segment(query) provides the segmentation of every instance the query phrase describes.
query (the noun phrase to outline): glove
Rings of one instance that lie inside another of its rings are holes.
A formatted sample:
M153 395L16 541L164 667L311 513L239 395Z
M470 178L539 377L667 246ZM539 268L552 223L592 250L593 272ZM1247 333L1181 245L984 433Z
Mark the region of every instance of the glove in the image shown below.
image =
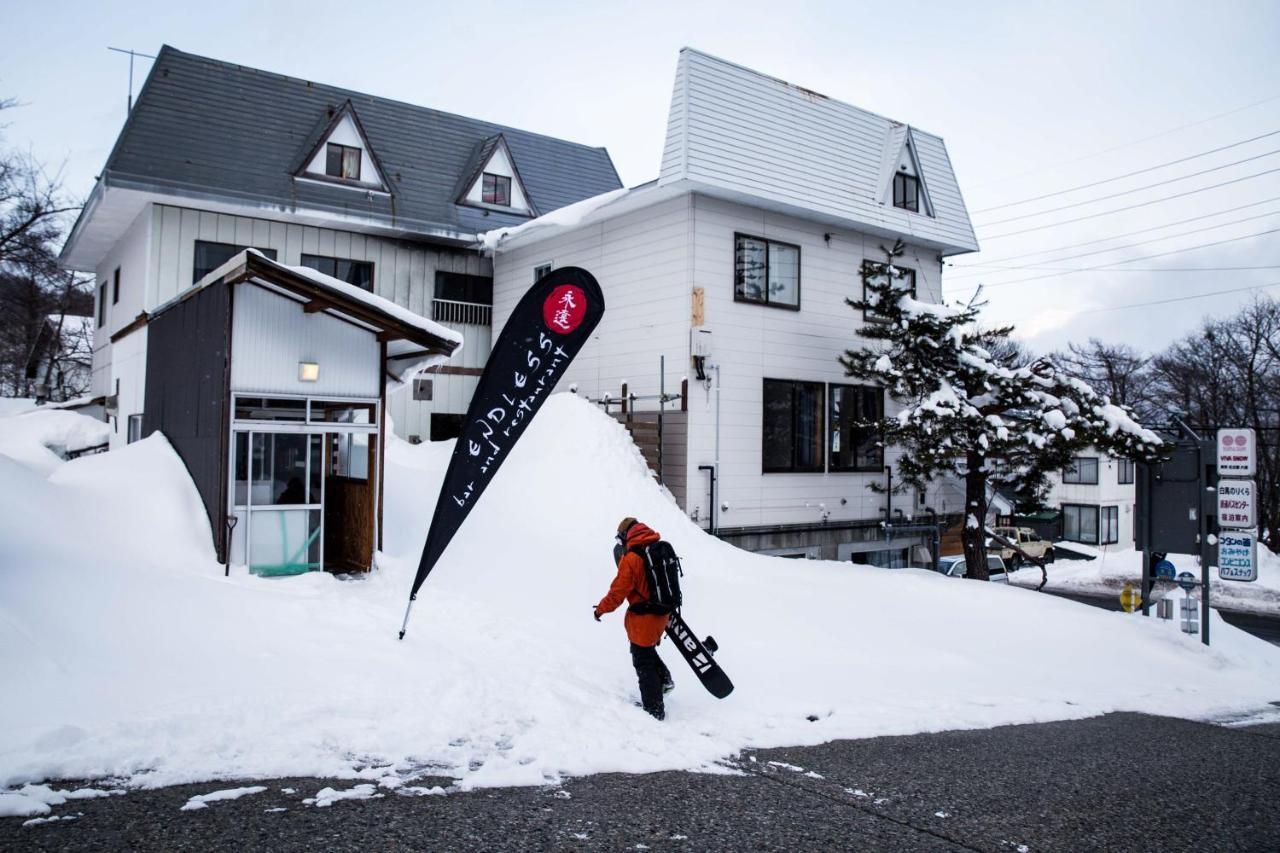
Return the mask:
M601 622L601 616L598 610L593 606L593 616L596 622Z

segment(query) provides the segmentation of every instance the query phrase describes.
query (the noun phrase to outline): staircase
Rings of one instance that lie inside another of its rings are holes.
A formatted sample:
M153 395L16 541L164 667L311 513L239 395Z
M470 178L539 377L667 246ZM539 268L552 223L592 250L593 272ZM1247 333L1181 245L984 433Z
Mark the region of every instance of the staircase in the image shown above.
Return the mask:
M668 411L663 416L662 431L663 449L661 455L661 473L659 469L660 462L659 445L659 414L656 410L643 412L611 413L628 431L650 469L671 492L682 509L686 509L687 461L687 411Z

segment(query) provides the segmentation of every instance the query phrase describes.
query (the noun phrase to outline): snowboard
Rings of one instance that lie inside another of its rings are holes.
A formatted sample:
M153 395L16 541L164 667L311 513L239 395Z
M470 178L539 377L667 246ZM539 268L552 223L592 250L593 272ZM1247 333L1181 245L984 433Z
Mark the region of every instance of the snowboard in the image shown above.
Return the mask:
M734 687L728 676L714 660L713 655L718 647L710 636L704 641L700 641L684 620L679 611L675 611L669 617L666 634L682 655L702 684L714 697L723 699L733 691ZM614 547L615 564L619 563L624 553L624 547L619 544Z

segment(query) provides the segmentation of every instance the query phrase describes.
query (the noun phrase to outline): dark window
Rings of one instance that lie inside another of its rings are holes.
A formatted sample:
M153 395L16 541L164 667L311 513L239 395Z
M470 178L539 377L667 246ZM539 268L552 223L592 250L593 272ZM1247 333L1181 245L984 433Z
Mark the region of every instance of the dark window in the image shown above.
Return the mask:
M534 273L534 281L535 285L539 281L553 269L553 264L549 262L535 266Z
M300 264L368 291L373 291L373 282L374 266L372 262L350 260L316 255L302 254Z
M113 273L112 305L118 303L120 296L120 286L121 270L118 266Z
M305 422L307 418L307 401L303 399L250 397L237 395L235 400L234 415L235 420L259 420Z
M823 435L824 385L820 383L765 379L763 385L762 465L764 472L822 471L823 467Z
M1098 459L1094 457L1077 457L1070 466L1063 469L1062 474L1062 483L1067 484L1077 484L1094 485L1098 484Z
M1089 544L1098 544L1099 524L1099 507L1095 506L1064 504L1062 508L1063 516L1063 539Z
M439 271L436 273L434 298L452 301L484 305L492 305L493 297L493 279L489 277Z
M867 287L868 275L872 281L879 282L889 280L888 264L864 261L863 268L863 299L867 300L870 294ZM894 265L899 274L892 278L893 290L908 293L911 297L916 297L916 274L914 270ZM863 310L863 320L874 322L884 322L885 316L874 310Z
M326 175L346 180L359 181L361 172L361 148L347 146L334 143L328 143L326 153Z
M511 206L511 178L485 172L482 177L482 199L484 203L502 206Z
M1135 481L1135 463L1131 460L1122 459L1118 460L1117 475L1117 480L1118 484L1133 484Z
M883 466L882 434L878 423L884 416L884 389L866 386L854 386L831 384L830 389L829 411L830 449L830 471L881 471Z
M250 247L230 244L202 241L196 240L195 245L193 271L193 283L200 281L203 277L216 269L236 255ZM277 252L273 249L254 248L273 261L277 259Z
M1119 540L1119 507L1101 507L1101 539L1099 544L1117 544Z
M800 247L744 235L735 235L735 301L752 302L799 310L800 305Z
M99 328L104 326L106 322L107 288L107 282L103 281L100 285L98 291L97 322Z
M461 414L432 413L430 424L430 441L444 441L458 438L462 434L463 421L465 416Z
M914 212L919 212L919 182L917 177L900 172L895 174L893 185L893 206Z

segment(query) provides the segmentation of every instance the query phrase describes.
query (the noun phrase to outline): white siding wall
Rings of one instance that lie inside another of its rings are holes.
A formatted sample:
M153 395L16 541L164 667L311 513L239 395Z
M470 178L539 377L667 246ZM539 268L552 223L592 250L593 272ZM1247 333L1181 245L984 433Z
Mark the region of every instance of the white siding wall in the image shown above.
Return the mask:
M381 350L375 334L322 312L305 314L299 302L250 284L237 286L234 296L232 338L231 387L235 391L321 396L378 398L380 392L381 372ZM316 382L303 382L298 379L300 361L319 364L319 376Z
M666 355L667 391L678 392L681 377L690 373L688 354L692 283L689 262L690 199L687 195L498 255L495 260L494 329L500 331L518 300L534 282L534 267L551 262L555 267L579 266L594 274L603 289L607 311L596 331L557 386L559 392L576 383L580 394L596 399L607 393L617 398L624 380L635 395L658 394L660 356Z
M136 331L112 345L110 338L133 321L144 309L144 297L151 274L147 259L151 219L145 212L137 217L123 236L97 267L94 284L95 312L93 320L92 396L118 394L118 416L112 424L111 448L126 444L128 416L141 412L145 390L145 331ZM99 292L105 282L106 322L101 328L97 326ZM118 302L112 302L115 269L120 269L120 294Z
M373 262L375 292L415 312L430 317L436 270L488 276L491 266L489 260L465 249L454 250L336 230L155 204L148 215L153 239L150 243L150 273L145 306L149 311L193 285L194 249L197 240L234 244L276 250L279 263L299 266L303 253ZM469 377L436 376L434 401L427 403L413 401L408 390L394 394L388 408L397 434L428 436L431 411L463 412L475 380ZM489 353L485 335L470 334L477 327L464 327L467 340L456 366L483 364Z
M1050 488L1045 502L1052 507L1060 507L1065 504L1073 504L1102 507L1119 507L1119 543L1107 547L1119 549L1134 548L1134 508L1136 497L1136 487L1134 483L1118 484L1119 462L1103 453L1090 449L1077 455L1098 458L1098 481L1097 485L1063 483L1060 471L1049 476Z
M818 504L824 504L831 521L879 518L886 498L867 489L870 482L884 483L884 474L846 473L762 473L762 437L763 380L767 378L836 383L849 383L836 357L859 343L853 331L863 320L844 300L861 294L860 269L863 259L884 260L880 247L884 240L696 195L693 217L693 269L695 281L706 292L706 327L712 330L713 361L721 366L719 503L729 503L728 511L719 513L719 525L729 527L818 522L823 518ZM734 301L734 233L744 233L801 246L801 310L797 312ZM706 476L695 469L715 459L715 393L697 387L692 394L689 442L690 509L698 505L701 519L707 517ZM899 263L916 271L919 299L940 300L940 273L935 253L910 248ZM915 495L894 495L894 505L911 514ZM889 452L886 461L893 466L897 453Z

